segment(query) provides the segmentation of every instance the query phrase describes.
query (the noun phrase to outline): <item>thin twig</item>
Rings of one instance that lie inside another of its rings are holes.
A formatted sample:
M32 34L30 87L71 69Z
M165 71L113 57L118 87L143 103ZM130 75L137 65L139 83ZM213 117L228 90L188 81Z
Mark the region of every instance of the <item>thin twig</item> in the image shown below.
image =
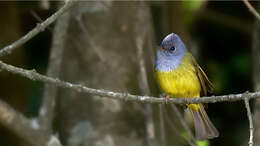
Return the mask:
M113 99L128 101L132 101L150 103L165 103L165 98L160 97L160 98L156 97L148 96L133 95L128 93L113 92L113 91L98 89L91 88L84 86L80 84L73 84L69 82L64 81L39 74L34 70L28 70L12 66L1 61L0 62L0 68L8 71L14 74L16 74L27 78L31 80L37 81L41 81L45 83L49 83L60 87L69 89L82 93L87 93L92 94L98 96L105 97ZM192 98L187 101L185 98L170 98L167 103L183 104L202 103L206 103L227 102L231 102L243 100L245 96L250 100L251 99L260 98L260 91L255 91L257 92L247 93L246 95L242 94L233 94L218 96L213 96L198 98Z
M41 18L35 11L31 10L30 12L33 17L40 23L44 22L43 21ZM46 27L47 30L51 31L52 29L50 27Z
M196 139L191 131L191 130L184 119L180 112L177 108L176 105L172 104L171 107L175 112L178 118L179 121L180 119L180 122L183 127L188 133L190 137L190 140L192 144L193 145L197 146L197 142Z
M249 143L248 141L249 146L253 146L254 144L253 139L254 135L254 131L253 120L251 111L249 103L249 100L246 96L244 99L246 110L247 108L247 114L249 122L249 126L250 134Z
M37 24L37 26L30 31L25 35L11 44L5 47L0 50L0 57L7 55L11 53L17 48L29 41L31 39L38 34L43 31L59 17L65 12L71 8L76 0L69 0L64 4L65 5L61 8L55 13L44 21L44 22Z
M166 118L165 118L167 122L174 131L177 131L175 133L180 137L187 141L190 146L197 146L196 140L195 143L191 142L193 141L186 138L188 137L186 137L180 133L178 129L177 128L170 119L170 117L169 119L167 115Z
M259 20L260 20L260 15L255 9L249 2L248 0L243 0L243 1L248 8L251 13Z
M86 27L83 22L82 17L84 16L79 16L78 19L75 20L78 22L80 28L83 32L85 39L86 40L88 41L91 48L93 48L93 49L97 56L101 61L101 62L105 62L106 60L105 56L101 49L97 46L97 44L94 39L90 36L88 31Z
M62 61L65 44L70 17L70 13L66 13L60 17L57 21L56 25L55 26L53 38L51 51L50 53L49 64L48 68L47 75L53 77L59 77L60 70ZM52 84L45 84L43 95L43 100L42 105L40 109L39 120L39 122L46 135L51 135L52 133L52 126L56 101L57 91L57 87Z

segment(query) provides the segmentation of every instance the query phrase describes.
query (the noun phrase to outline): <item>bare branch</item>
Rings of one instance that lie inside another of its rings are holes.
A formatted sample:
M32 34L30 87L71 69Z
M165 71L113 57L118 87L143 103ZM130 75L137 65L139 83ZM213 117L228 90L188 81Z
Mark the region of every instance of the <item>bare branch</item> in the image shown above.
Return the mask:
M260 15L255 9L249 2L248 0L243 0L243 1L248 8L251 13L259 20L260 20Z
M144 48L144 44L147 38L147 34L148 28L144 25L146 24L149 17L149 10L147 6L144 6L140 8L138 7L137 9L138 13L137 11L136 31L136 41L137 57L139 69L139 73L140 81L139 79L140 84L139 86L141 90L142 94L150 95L150 90L149 88L146 68L145 63ZM147 144L150 146L154 146L155 144L155 129L153 117L153 110L151 104L146 104L144 108L145 108L145 116L147 139Z
M77 0L68 0L62 8L58 10L58 11L48 18L43 22L38 24L37 25L35 28L30 31L25 35L16 41L9 45L5 47L0 50L0 57L7 55L11 53L17 48L29 41L31 39L38 34L43 31L59 17L65 12L72 7L74 3Z
M0 123L21 137L25 139L32 144L37 145L42 145L40 144L44 142L44 139L42 139L41 134L40 128L36 119L30 120L25 117L25 116L18 112L6 103L4 101L0 100ZM37 138L37 142L36 140Z
M60 67L62 62L64 47L66 39L67 31L69 25L70 13L65 13L65 14L61 16L58 20L56 25L55 26L52 46L49 61L49 65L47 73L48 76L55 77L59 77ZM43 96L43 102L40 111L39 120L40 124L46 135L51 135L52 131L52 125L54 114L55 104L56 106L57 87L51 84L45 84Z
M1 61L0 62L0 68L1 68L10 72L27 78L31 80L40 81L64 88L66 88L79 92L83 93L87 93L103 97L107 97L108 98L121 100L128 101L144 102L149 103L165 103L165 98L161 98L149 96L145 96L133 95L128 93L124 93L114 92L106 90L90 88L82 85L80 84L74 84L57 79L45 76L38 73L34 70L28 70L12 66ZM218 96L214 96L199 98L192 98L188 100L184 98L169 98L168 103L182 104L201 103L208 103L225 102L227 101L232 102L237 101L244 100L245 97L249 99L253 99L258 98L260 97L260 91L244 94L233 94Z
M247 114L249 122L249 126L250 134L249 143L248 141L249 146L253 146L254 144L253 139L254 135L254 131L253 120L251 111L249 103L249 99L245 97L244 102L245 102L245 106L247 110Z

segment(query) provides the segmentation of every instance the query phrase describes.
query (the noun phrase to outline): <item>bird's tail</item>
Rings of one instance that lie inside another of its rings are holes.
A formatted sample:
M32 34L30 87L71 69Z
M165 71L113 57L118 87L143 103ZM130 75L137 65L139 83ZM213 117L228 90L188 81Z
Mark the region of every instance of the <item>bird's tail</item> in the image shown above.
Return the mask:
M188 106L193 118L194 122L195 131L196 135L196 138L199 140L211 139L219 136L219 132L218 131L212 123L209 118L202 104L195 105L198 106L197 110L194 109Z

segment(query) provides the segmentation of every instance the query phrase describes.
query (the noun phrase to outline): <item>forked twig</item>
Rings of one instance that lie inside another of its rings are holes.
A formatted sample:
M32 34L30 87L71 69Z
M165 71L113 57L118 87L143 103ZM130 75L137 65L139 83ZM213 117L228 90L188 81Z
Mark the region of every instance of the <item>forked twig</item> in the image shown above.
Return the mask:
M43 31L59 17L65 12L70 9L77 0L69 0L64 4L65 5L61 8L51 16L44 21L44 22L37 24L37 26L30 31L25 35L11 44L1 49L0 50L0 57L7 55L11 53L17 48L21 46L30 40L35 36L41 32Z

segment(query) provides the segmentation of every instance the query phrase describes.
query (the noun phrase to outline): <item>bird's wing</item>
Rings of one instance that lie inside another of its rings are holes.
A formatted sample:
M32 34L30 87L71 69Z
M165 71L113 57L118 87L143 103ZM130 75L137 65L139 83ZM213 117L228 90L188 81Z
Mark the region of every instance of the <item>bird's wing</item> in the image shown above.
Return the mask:
M198 64L194 58L192 57L194 56L190 56L193 58L191 59L193 64L195 67L197 75L200 81L201 86L203 95L207 95L207 92L212 93L213 91L213 85L209 80L207 76L200 66Z

